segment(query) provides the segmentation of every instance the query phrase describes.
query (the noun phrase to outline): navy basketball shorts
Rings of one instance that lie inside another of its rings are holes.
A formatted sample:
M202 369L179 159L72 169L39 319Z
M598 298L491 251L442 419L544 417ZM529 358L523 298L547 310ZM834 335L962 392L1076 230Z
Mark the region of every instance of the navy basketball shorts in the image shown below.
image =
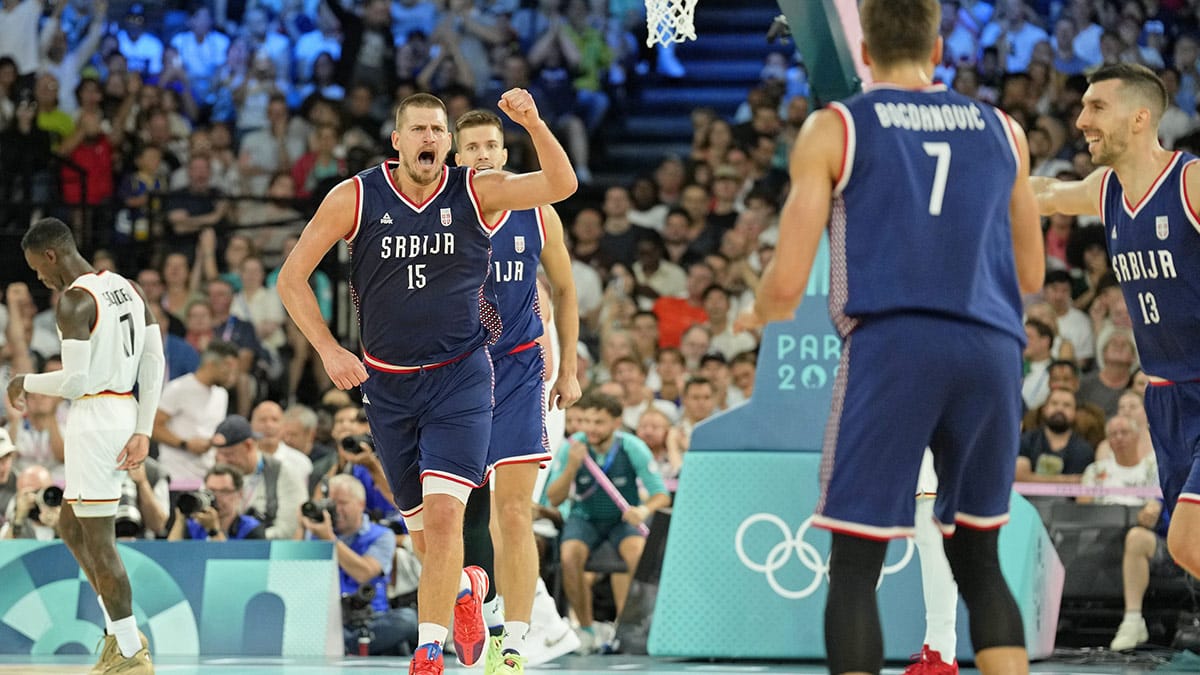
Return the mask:
M826 428L821 469L821 492L813 523L826 529L879 540L913 535L915 503L913 498L926 446L932 450L938 482L934 513L945 533L952 533L956 524L979 529L998 528L1006 522L1019 445L1022 346L1016 337L988 327L933 315L901 315L862 322L845 341L832 396L832 410Z
M364 406L378 453L398 508L405 515L415 514L423 502L421 481L430 475L472 487L485 483L487 449L491 433L493 372L490 357L484 347L457 361L437 368L408 373L392 373L371 369L367 380L362 383Z
M551 458L546 435L544 393L545 358L540 344L530 348L494 358L495 377L493 422L490 446L488 450L487 463L493 466L508 464L549 462Z
M1178 500L1200 504L1200 382L1183 382L1181 383L1153 384L1146 389L1145 404L1151 437L1158 463L1159 480L1167 509L1173 509Z

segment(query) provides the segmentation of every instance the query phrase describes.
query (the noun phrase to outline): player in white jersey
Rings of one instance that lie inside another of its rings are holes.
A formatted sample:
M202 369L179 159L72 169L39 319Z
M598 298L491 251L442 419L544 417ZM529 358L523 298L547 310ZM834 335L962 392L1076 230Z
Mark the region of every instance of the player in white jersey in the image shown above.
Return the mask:
M97 595L106 620L105 646L92 673L153 674L147 642L139 633L133 613L130 583L115 542L115 519L125 471L141 466L146 457L164 375L162 336L140 290L131 282L111 272L98 272L79 254L71 231L61 220L46 218L35 223L21 240L25 259L45 285L62 293L56 309L56 322L62 340L60 372L15 376L7 387L8 399L20 411L27 391L72 400L64 436L66 479L59 529L63 541L76 558Z

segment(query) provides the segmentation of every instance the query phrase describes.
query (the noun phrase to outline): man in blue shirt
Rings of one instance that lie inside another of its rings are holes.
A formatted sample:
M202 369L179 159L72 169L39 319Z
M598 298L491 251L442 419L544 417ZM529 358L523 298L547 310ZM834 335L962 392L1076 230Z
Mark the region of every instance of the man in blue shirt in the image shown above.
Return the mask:
M301 521L307 532L307 538L334 542L342 597L357 596L365 600L369 597L371 616L366 625L371 634L370 655L397 655L408 653L417 641L417 615L412 608L391 609L388 604L387 581L391 573L396 545L395 535L392 530L369 520L365 513L366 492L362 483L351 474L338 474L329 479L329 499L336 515L331 521L329 512L322 512L322 519L318 522L302 515ZM358 627L345 624L344 637L347 653L358 653L359 635Z
M217 464L205 475L204 486L213 498L212 505L185 516L177 506L174 522L168 536L168 541L178 541L184 539L222 541L245 539L266 539L265 527L259 519L244 514L244 503L242 495L243 476L240 470L228 464Z

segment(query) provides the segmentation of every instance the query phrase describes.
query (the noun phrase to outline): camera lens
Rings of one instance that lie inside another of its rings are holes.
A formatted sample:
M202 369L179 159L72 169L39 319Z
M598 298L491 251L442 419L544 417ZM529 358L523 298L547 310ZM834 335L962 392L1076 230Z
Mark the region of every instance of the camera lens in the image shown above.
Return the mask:
M301 513L304 517L314 521L322 521L322 509L317 504L312 501L305 501L301 507Z
M63 500L63 489L56 486L52 485L45 488L42 493L41 498L42 503L49 507L55 507L60 506Z
M361 450L357 436L350 435L342 438L341 443L342 449L349 453L356 454L362 451Z

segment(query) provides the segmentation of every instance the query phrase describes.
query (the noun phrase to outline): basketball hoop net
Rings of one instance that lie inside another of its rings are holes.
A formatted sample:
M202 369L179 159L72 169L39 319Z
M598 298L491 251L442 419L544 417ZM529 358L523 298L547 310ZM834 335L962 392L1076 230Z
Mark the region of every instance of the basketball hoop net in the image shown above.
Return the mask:
M648 34L646 43L649 48L657 44L667 46L672 43L695 40L694 11L698 0L645 0L647 12L647 22Z

